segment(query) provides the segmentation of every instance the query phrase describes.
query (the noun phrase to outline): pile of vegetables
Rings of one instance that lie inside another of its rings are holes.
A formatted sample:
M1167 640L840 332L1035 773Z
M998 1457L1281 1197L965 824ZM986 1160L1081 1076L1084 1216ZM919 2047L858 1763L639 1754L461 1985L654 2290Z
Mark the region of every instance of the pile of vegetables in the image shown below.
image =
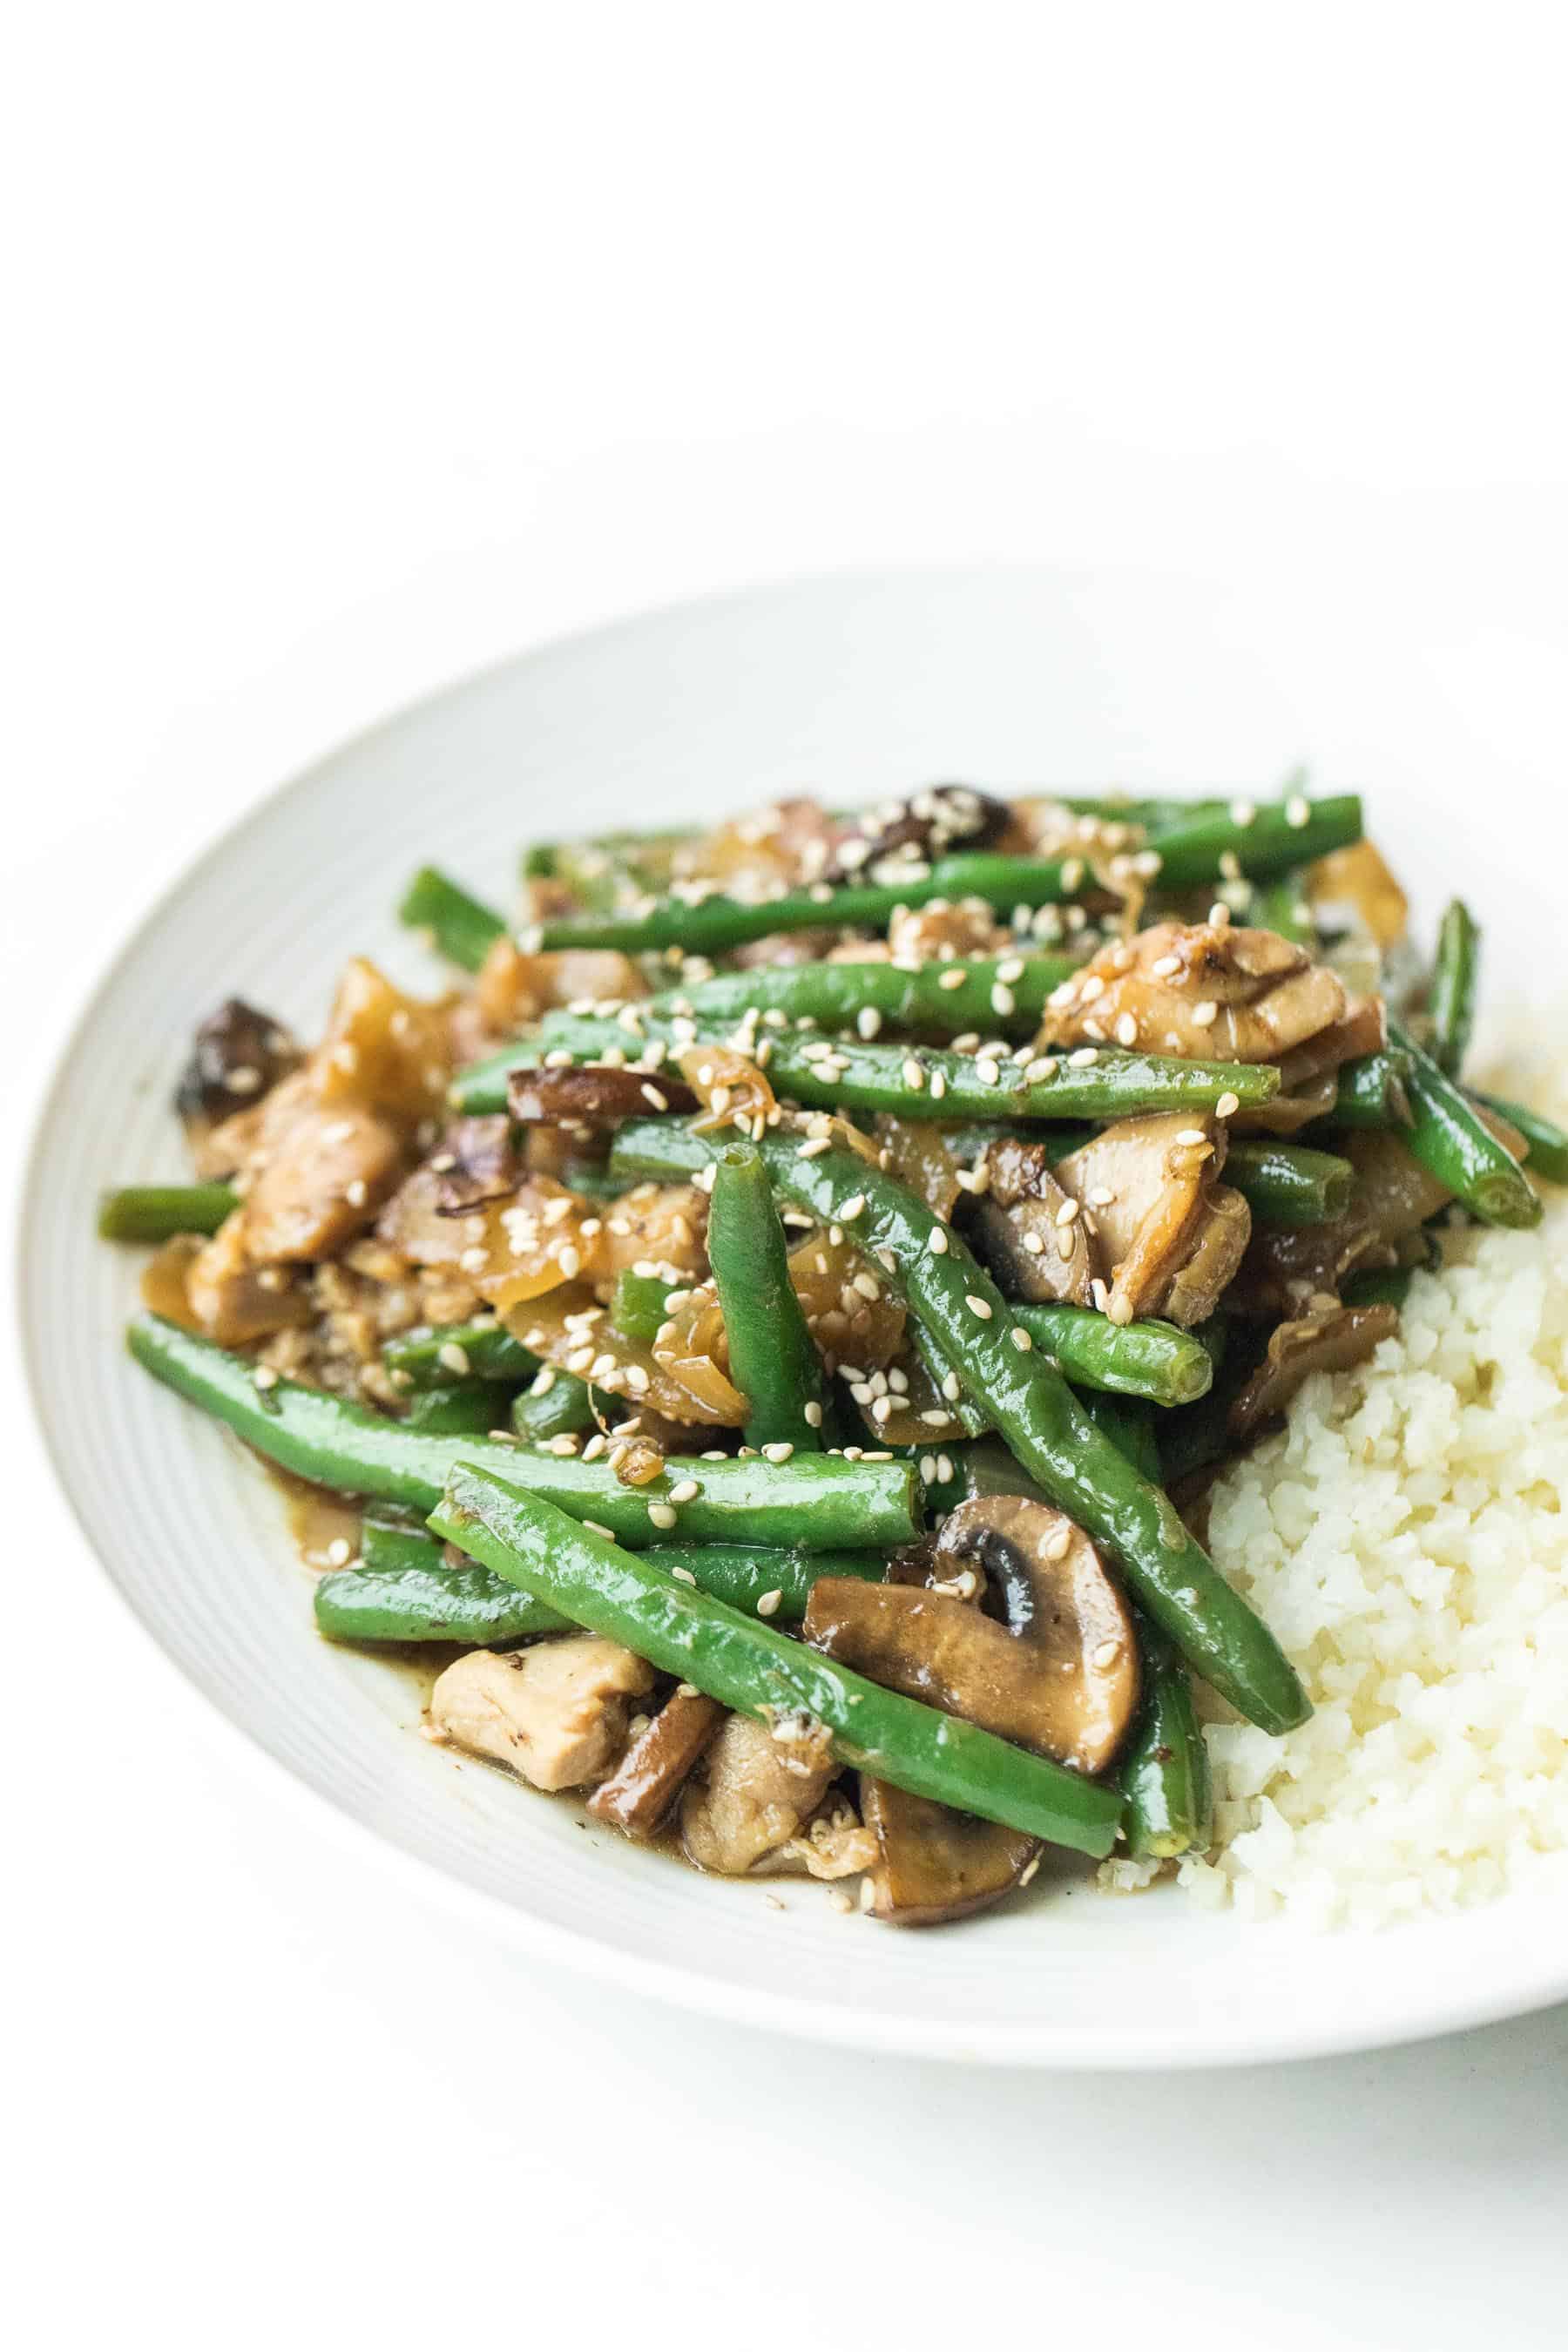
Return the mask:
M1206 1487L1314 1371L1356 1362L1395 1328L1403 1291L1452 1215L1527 1226L1542 1213L1531 1176L1568 1181L1568 1138L1526 1108L1466 1089L1479 940L1463 905L1447 909L1429 974L1410 952L1403 893L1363 835L1358 801L1004 801L948 785L856 814L795 801L711 832L616 835L531 850L516 926L433 868L416 877L400 911L465 978L442 999L412 999L356 958L314 1049L236 1000L203 1023L176 1097L196 1181L121 1190L102 1203L104 1235L154 1244L133 1356L280 1469L359 1506L359 1542L314 1587L321 1633L366 1645L443 1644L431 1726L542 1788L591 1789L590 1811L637 1839L674 1835L703 1868L861 1878L863 1907L900 1925L963 1916L1032 1878L1044 1845L1163 1864L1206 1846L1213 1828L1198 1706L1283 1732L1308 1712L1291 1664L1203 1549Z

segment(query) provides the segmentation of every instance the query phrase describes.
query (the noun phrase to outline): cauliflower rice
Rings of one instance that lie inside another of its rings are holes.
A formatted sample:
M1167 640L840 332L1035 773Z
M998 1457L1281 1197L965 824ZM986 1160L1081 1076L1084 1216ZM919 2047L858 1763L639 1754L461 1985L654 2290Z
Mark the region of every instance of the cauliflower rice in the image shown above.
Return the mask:
M1215 1485L1210 1525L1213 1557L1270 1624L1303 1678L1316 1713L1296 1731L1276 1738L1232 1719L1208 1724L1219 1847L1212 1860L1185 1862L1178 1877L1196 1898L1259 1916L1280 1911L1310 1926L1373 1925L1483 1902L1568 1854L1568 1208L1560 1202L1535 1234L1466 1230L1448 1236L1445 1270L1415 1278L1399 1331L1364 1367L1306 1383L1284 1428Z

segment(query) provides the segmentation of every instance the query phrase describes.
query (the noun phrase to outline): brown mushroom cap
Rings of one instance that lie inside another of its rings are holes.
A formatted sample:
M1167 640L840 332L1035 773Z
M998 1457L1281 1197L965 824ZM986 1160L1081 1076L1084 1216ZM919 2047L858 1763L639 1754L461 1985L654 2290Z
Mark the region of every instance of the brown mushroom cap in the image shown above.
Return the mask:
M614 1772L596 1790L586 1806L589 1813L636 1838L655 1836L673 1809L686 1780L715 1737L727 1711L721 1703L685 1685L679 1687L631 1744Z
M647 1073L608 1065L584 1065L572 1066L520 1068L509 1073L508 1101L511 1118L519 1122L576 1125L614 1124L631 1118L645 1117L655 1108L654 1093L662 1097L668 1109L686 1113L697 1108L697 1096L679 1078L661 1072L655 1078Z
M897 1584L871 1585L850 1579L819 1578L810 1596L805 1624L805 1639L879 1682L1091 1774L1106 1769L1126 1732L1139 1697L1138 1655L1130 1613L1087 1536L1052 1506L1014 1495L975 1496L949 1515L938 1541L935 1566L949 1578L974 1561L1000 1597L1005 1622L1000 1624L952 1592Z
M1016 1885L1040 1849L1038 1841L1014 1830L935 1803L863 1775L860 1781L861 1815L879 1841L879 1861L871 1874L874 1917L910 1927L931 1925L966 1916L995 1901Z

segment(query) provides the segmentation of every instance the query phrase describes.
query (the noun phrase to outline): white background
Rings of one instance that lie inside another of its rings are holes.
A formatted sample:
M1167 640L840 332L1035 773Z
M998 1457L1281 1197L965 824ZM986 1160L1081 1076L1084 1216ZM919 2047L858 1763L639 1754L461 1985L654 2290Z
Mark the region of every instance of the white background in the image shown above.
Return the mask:
M1434 645L1477 747L1561 787L1565 604L1563 64L1550 8L825 6L53 6L13 31L0 129L6 246L5 835L8 1136L100 955L149 895L260 788L381 710L541 635L687 590L850 562L952 556L1149 564L1225 581L1286 581L1354 608L1365 638ZM1567 2012L1386 2056L1216 2077L1070 2080L848 2060L668 2015L513 1962L394 1879L238 1753L111 1611L13 1409L7 1761L6 2131L22 2242L0 2284L27 2345L72 2344L139 2325L163 2344L610 2340L726 2333L754 2346L1053 2336L1387 2347L1562 2343Z

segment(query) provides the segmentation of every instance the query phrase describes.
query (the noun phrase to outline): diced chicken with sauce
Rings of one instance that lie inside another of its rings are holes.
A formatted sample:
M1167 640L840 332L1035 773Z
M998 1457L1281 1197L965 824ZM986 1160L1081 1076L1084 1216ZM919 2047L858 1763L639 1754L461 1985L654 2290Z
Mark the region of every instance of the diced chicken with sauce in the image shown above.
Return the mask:
M700 1868L721 1874L741 1874L795 1837L823 1801L835 1768L825 1740L779 1738L771 1726L734 1714L722 1727L708 1753L705 1776L687 1787L680 1808L681 1836L688 1857Z
M627 1742L632 1699L644 1696L654 1687L654 1672L645 1662L617 1643L585 1634L545 1641L511 1654L476 1650L447 1667L434 1685L429 1709L431 1726L444 1739L509 1767L536 1788L552 1791L593 1785L613 1769Z

